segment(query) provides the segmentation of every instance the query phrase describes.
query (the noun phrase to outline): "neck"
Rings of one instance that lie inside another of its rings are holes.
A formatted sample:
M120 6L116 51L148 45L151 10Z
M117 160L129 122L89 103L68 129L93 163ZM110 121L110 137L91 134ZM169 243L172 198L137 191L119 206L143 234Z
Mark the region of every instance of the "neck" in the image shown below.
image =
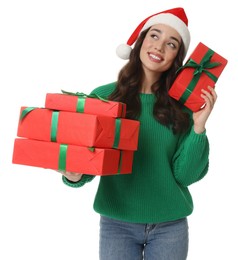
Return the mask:
M142 87L140 92L146 94L151 94L152 93L151 88L152 87Z
M141 89L141 93L149 94L153 93L152 92L151 86L159 79L160 75L153 73L149 73L145 71L145 75L142 85Z

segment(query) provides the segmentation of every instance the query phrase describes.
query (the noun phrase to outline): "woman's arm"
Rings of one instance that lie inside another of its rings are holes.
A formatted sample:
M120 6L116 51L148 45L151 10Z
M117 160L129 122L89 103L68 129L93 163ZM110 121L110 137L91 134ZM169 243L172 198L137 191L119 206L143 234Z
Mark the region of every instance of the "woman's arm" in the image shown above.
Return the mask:
M201 96L205 99L205 105L202 109L197 112L193 112L193 126L190 132L183 139L180 143L177 151L174 156L173 161L173 169L174 175L177 181L183 186L187 186L203 178L206 174L208 170L209 162L209 143L206 134L206 123L211 113L215 103L217 99L217 95L214 89L208 86L208 91L202 90Z
M186 187L198 181L203 178L206 174L208 170L209 162L209 144L205 130L203 133L199 134L196 133L193 127L192 127L191 131L181 140L178 148L173 158L172 169L173 167L173 173L176 180L182 186Z

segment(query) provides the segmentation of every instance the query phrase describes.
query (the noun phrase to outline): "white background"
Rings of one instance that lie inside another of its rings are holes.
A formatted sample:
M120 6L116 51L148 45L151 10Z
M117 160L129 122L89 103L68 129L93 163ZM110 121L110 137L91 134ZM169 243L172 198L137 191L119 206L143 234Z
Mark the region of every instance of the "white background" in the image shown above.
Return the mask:
M190 241L189 260L233 260L238 259L237 242L236 236L238 231L237 192L237 130L234 125L237 125L237 96L238 92L237 63L238 58L237 43L237 13L234 1L167 1L149 0L123 1L95 0L87 1L65 0L0 0L0 80L1 94L0 111L1 115L0 138L0 260L11 260L66 259L70 260L83 259L87 260L98 259L98 224L99 216L93 210L92 205L98 182L98 176L94 181L80 189L69 188L62 183L60 174L54 171L19 165L11 164L13 143L16 133L20 106L44 106L45 93L60 92L61 89L88 93L95 87L116 80L117 74L124 62L116 56L115 51L118 44L125 43L137 25L148 16L163 10L179 6L183 6L187 12L192 39L188 55L200 41L230 61L216 84L218 96L217 103L207 125L207 133L211 144L209 173L202 181L191 186L195 207L193 214L189 217L190 229Z

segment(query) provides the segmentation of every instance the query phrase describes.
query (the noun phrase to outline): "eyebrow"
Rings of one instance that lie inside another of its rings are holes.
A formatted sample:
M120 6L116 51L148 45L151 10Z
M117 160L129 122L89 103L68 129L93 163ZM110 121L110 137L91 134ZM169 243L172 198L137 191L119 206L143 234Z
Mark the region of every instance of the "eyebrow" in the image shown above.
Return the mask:
M151 31L155 31L161 34L163 33L161 30L154 28L152 29L151 30ZM179 45L180 43L180 42L176 37L170 36L170 38L176 41L176 43L177 41Z

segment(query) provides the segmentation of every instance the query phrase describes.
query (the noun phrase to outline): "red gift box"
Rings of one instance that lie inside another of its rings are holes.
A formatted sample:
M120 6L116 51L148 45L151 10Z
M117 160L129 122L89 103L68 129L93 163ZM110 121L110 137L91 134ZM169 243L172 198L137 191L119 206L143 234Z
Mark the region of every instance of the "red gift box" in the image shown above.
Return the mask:
M92 152L86 147L71 145L64 145L57 143L19 138L15 138L12 161L14 164L18 164L43 168L49 169L66 171L94 175L104 175L125 174L131 174L134 151L123 151L115 149L108 149L96 148Z
M201 96L201 89L205 89L208 90L207 86L215 87L215 84L220 76L228 61L226 59L215 52L202 43L200 42L190 56L184 66L182 66L178 75L171 87L169 91L169 95L175 99L182 103L191 110L195 112L201 109L205 104L204 100Z
M75 112L90 114L109 116L115 118L119 117L124 118L126 114L126 104L119 102L104 100L97 98L91 98L92 95L88 95L82 94L75 95L67 94L47 93L45 101L45 108L64 111Z
M112 148L124 150L137 150L139 129L139 121L122 118L114 118L110 117L62 111L55 111L43 108L37 108L33 109L25 107L21 107L21 115L29 109L30 112L26 114L23 118L19 120L17 136L32 139L46 141L51 141L60 143L69 144L92 147L107 148Z

